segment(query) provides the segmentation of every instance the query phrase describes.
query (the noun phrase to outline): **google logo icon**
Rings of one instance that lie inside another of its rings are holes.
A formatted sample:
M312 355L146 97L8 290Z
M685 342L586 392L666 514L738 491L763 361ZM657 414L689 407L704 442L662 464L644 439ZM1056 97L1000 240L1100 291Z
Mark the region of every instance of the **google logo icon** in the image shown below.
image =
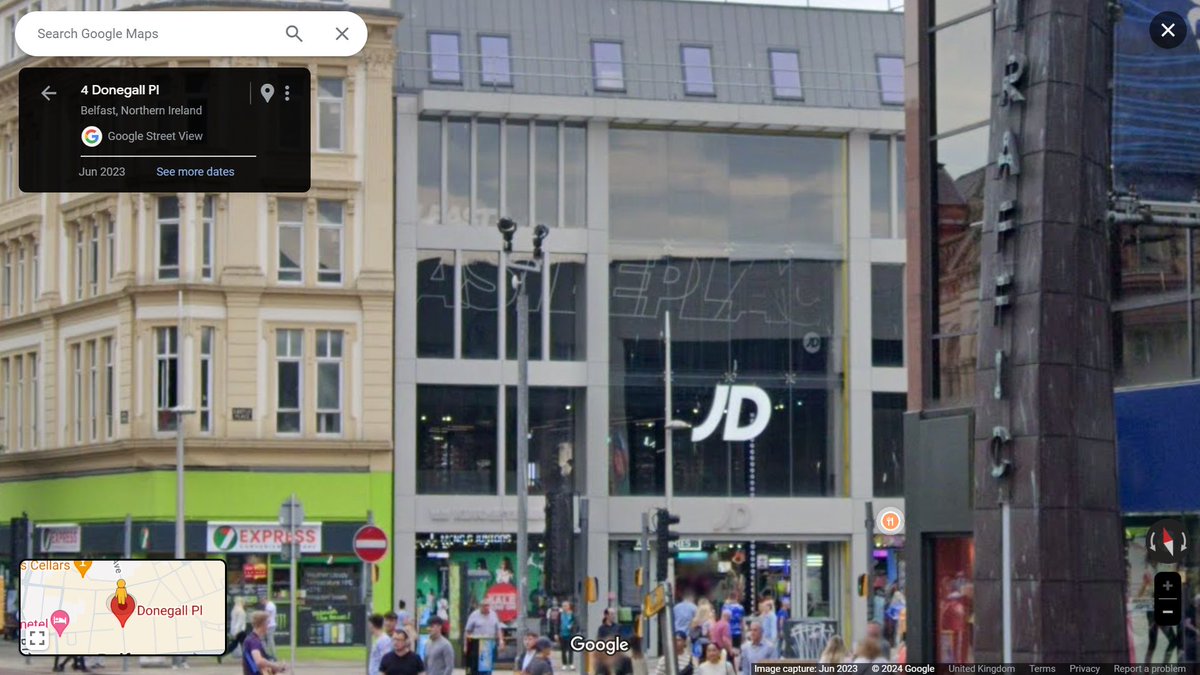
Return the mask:
M96 147L101 143L103 136L102 132L97 126L89 126L84 128L81 134L81 138L84 145L88 147Z

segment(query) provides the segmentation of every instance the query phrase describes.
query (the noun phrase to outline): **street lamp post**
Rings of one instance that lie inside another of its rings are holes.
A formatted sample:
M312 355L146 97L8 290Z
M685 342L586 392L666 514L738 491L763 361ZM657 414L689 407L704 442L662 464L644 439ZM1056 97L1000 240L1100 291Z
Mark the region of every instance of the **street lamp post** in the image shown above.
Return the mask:
M175 383L177 404L172 410L176 428L176 493L175 546L175 559L182 559L186 558L185 533L185 487L184 483L185 473L184 463L185 451L185 440L184 417L196 411L179 404L182 398L181 393L188 391L183 387L182 376L185 370L182 366L184 355L182 347L184 343L183 291L179 290L177 297L177 320L175 349L177 361Z
M517 568L518 591L516 600L517 622L515 639L518 645L522 643L526 627L525 605L528 592L528 432L528 407L529 302L525 281L527 272L540 273L543 266L543 255L542 244L549 233L549 228L544 225L536 225L534 232L532 261L511 261L512 240L517 228L517 223L509 218L501 218L496 225L503 238L503 257L505 269L514 269L513 286L517 293L517 338L518 370L516 460L517 499L518 503Z
M690 429L692 425L686 421L674 419L673 401L672 346L670 312L665 311L663 336L665 345L664 352L664 458L665 466L664 491L666 510L673 513L674 472L674 462L673 439L674 431ZM660 552L667 560L668 579L659 581L669 581L674 589L675 575L675 561L669 550Z

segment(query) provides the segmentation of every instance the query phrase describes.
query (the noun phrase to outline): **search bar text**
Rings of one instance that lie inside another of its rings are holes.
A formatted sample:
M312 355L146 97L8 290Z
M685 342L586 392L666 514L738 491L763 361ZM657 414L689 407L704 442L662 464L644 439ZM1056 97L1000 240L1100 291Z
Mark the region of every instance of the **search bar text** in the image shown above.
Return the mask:
M208 56L354 56L364 47L367 36L366 23L355 13L343 11L199 11L34 11L21 18L15 29L17 43L21 50L30 56L127 56L131 57Z

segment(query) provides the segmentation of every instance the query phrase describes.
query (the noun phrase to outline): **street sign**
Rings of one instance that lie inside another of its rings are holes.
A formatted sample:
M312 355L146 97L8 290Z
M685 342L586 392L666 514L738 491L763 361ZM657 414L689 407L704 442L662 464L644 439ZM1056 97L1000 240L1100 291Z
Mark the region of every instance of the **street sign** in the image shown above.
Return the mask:
M379 527L372 525L364 525L355 534L353 538L353 549L356 555L365 563L377 563L385 557L388 551L388 541L386 533Z
M297 500L293 496L282 504L279 513L279 524L283 527L287 528L296 527L302 527L305 516L305 512L302 503Z

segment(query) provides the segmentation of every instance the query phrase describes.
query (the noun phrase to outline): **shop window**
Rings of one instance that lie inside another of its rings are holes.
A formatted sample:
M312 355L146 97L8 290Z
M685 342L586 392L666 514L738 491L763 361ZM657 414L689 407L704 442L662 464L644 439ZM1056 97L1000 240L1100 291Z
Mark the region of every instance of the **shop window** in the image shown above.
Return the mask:
M544 494L546 486L560 479L552 473L567 468L571 471L573 485L574 466L582 466L582 456L576 456L575 452L578 447L576 429L583 426L582 407L585 393L583 389L531 387L529 393L529 434L527 475L531 494ZM516 444L517 440L517 391L515 387L506 387L506 402L505 485L507 494L517 494Z
M831 375L838 362L829 355L836 341L836 264L816 261L740 260L670 258L651 260L618 260L610 266L610 489L612 494L662 494L663 484L663 309L672 308L673 417L698 430L715 414L711 428L693 443L690 431L673 432L675 493L697 496L817 496L838 493L833 454L837 441L836 425L830 412L837 398ZM720 384L754 388L765 403L749 402L725 410ZM769 416L751 439L725 438L726 428L751 428L763 415Z
M934 578L934 661L938 663L973 663L974 594L973 589L974 547L972 537L946 537L933 539L932 543Z
M466 387L421 385L417 389L417 430L415 442L417 454L417 493L422 494L495 494L497 487L497 421L498 391L496 387Z
M585 316L585 283L584 256L553 255L550 264L550 357L555 360L568 360L583 359L585 355L584 339L586 334Z

